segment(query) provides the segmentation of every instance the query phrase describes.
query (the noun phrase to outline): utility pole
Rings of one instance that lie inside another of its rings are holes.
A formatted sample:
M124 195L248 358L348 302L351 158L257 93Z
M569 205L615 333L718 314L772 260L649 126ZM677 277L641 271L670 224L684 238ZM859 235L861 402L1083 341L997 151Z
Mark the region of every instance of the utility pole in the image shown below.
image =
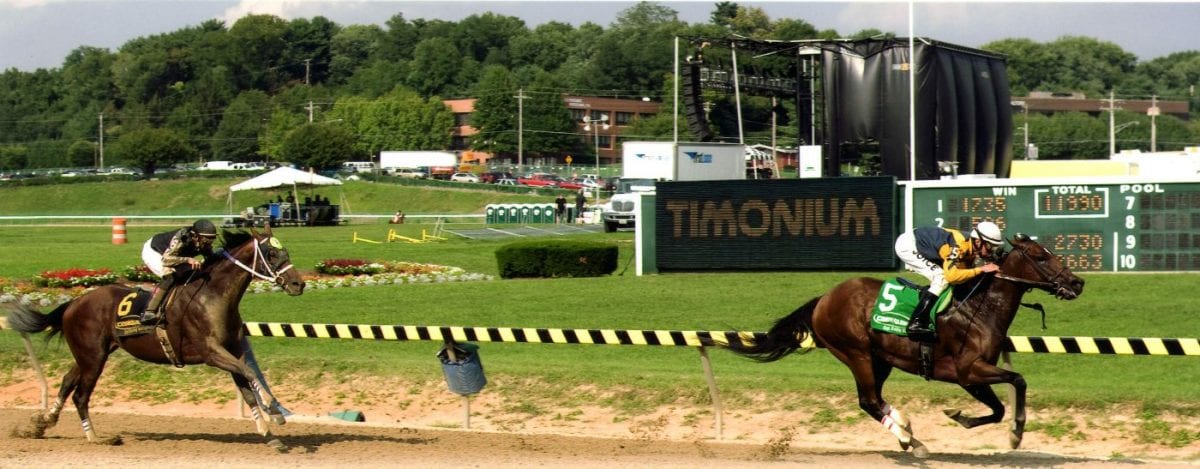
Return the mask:
M305 84L308 85L310 84L310 69L311 59L305 59Z
M102 112L99 115L99 159L98 170L103 172L104 166L104 117Z
M1115 107L1115 92L1110 89L1110 95L1108 100L1108 107L1101 109L1109 111L1109 132L1110 154L1110 160L1116 153L1115 136L1116 132L1115 127L1115 111L1120 108Z
M312 124L313 120L313 117L314 107L313 103L310 99L307 106L308 114L308 123Z
M523 92L523 88L519 88L517 96L513 96L518 100L518 157L517 171L519 177L522 174L523 156L523 100L528 98Z
M1150 152L1152 153L1157 152L1156 137L1156 118L1159 113L1159 109L1157 106L1157 96L1152 94L1152 102L1151 106L1148 110L1151 122L1150 147Z

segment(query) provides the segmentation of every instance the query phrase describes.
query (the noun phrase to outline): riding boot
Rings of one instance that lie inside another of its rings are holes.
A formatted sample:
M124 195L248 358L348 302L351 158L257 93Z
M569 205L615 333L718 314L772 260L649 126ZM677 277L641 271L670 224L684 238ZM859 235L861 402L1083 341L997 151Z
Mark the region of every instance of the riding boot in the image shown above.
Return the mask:
M906 331L909 338L915 341L929 343L936 342L937 338L936 333L931 327L931 310L939 297L925 290L919 292L920 299L906 328Z
M174 280L173 275L168 275L163 278L155 289L153 295L148 304L145 310L140 317L140 321L144 324L150 324L158 321L161 306L166 296L167 291L173 286Z

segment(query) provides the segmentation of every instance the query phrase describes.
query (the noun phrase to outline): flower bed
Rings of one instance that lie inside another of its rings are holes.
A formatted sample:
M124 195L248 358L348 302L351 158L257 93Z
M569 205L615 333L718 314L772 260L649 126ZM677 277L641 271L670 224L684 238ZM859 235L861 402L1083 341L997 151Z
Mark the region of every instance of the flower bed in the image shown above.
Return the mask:
M321 274L338 276L355 275L372 275L380 273L385 270L385 266L381 264L368 262L363 260L353 259L327 259L320 262L315 265L316 271Z
M55 271L45 271L34 278L35 285L42 287L56 287L97 286L115 283L119 277L108 269L92 269L72 268L67 270Z
M345 273L305 276L309 288L322 289L382 285L392 285L494 280L494 276L469 272L457 267L396 261L384 262L370 262L358 260L343 259L322 261L328 271ZM72 300L100 285L115 283L118 279L117 275L105 269L70 269L63 271L48 271L36 276L34 282L15 282L0 277L0 303L26 303L44 307L53 306ZM128 282L156 282L159 278L142 265L126 267L122 272ZM272 282L257 280L251 283L247 291L251 293L262 293L283 290Z

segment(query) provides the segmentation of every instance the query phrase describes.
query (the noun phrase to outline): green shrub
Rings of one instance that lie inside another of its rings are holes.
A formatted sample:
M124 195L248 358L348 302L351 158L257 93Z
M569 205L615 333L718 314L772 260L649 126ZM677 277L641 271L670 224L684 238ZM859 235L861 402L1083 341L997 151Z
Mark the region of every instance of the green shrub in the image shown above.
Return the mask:
M593 277L612 274L617 268L618 249L616 245L598 242L529 240L511 243L497 249L496 256L501 278L554 277Z

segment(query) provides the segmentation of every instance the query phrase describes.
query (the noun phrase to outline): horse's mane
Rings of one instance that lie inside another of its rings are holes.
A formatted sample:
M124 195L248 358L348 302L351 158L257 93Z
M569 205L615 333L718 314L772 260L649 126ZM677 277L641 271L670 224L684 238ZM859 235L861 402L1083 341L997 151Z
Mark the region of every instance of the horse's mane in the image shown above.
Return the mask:
M241 245L253 239L253 235L247 231L241 230L222 230L222 236L223 242L220 249L228 250Z

